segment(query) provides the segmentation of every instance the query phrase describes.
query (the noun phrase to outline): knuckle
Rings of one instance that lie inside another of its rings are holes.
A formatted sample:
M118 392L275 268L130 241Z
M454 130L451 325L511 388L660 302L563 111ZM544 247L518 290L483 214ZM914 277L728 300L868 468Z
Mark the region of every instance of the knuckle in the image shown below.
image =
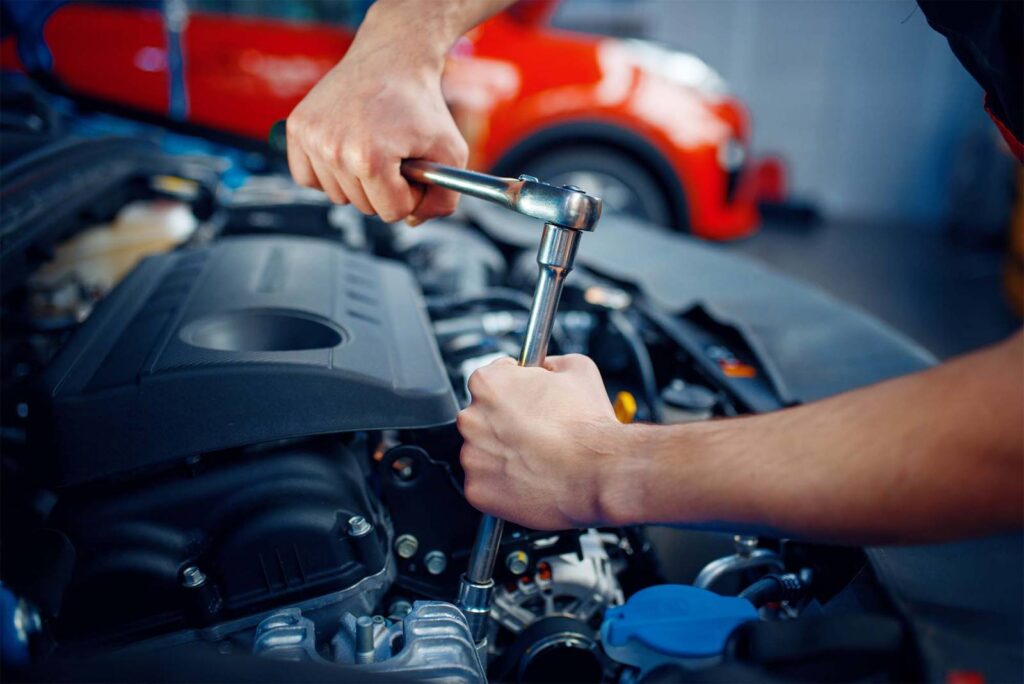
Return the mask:
M344 152L344 161L354 174L360 177L365 177L373 175L378 168L378 162L379 156L370 144L362 142L348 146Z
M486 393L488 385L487 373L485 372L485 368L479 368L470 377L467 385L470 392L475 398L480 395Z

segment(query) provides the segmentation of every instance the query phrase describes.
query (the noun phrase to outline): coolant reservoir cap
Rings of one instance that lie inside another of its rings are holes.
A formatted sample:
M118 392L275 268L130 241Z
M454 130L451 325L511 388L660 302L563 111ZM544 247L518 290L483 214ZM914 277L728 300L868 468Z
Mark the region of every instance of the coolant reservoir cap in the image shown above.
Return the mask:
M646 670L662 662L674 659L702 659L720 656L730 635L736 627L745 622L757 619L757 611L747 599L722 596L709 591L686 585L659 585L638 591L624 605L608 609L601 628L601 643L612 659Z

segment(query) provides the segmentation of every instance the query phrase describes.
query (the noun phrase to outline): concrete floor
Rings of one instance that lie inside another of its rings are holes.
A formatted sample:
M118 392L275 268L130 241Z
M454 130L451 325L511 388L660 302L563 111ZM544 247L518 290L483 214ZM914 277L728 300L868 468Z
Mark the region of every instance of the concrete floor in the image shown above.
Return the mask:
M760 260L786 273L811 281L842 299L873 314L944 359L972 350L1006 337L1021 325L1007 303L1002 284L1004 252L999 248L959 245L946 233L921 227L832 221L814 226L796 226L779 223L767 224L752 238L731 244L727 247Z

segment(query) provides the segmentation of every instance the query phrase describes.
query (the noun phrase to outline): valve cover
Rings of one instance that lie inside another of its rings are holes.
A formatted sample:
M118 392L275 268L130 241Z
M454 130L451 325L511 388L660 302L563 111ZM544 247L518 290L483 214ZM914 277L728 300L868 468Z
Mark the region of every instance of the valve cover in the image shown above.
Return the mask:
M351 252L328 241L291 237L244 237L220 240L211 247L148 257L110 294L64 346L46 372L43 430L53 447L54 480L57 485L73 485L223 448L331 432L425 427L453 422L458 409L418 289L409 271L402 265Z

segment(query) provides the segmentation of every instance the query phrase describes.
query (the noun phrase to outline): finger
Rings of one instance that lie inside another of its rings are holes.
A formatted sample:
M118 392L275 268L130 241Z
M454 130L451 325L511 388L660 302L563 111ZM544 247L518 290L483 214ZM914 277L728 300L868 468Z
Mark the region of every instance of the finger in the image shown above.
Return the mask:
M457 429L465 441L465 445L480 449L491 451L498 449L501 445L491 425L481 411L476 407L472 406L459 412L456 421Z
M546 358L543 367L548 370L554 372L578 372L594 367L593 361L589 358L580 354L569 354L560 356L551 356Z
M301 186L317 189L322 189L316 174L309 159L299 146L289 141L287 148L287 159L290 172L296 183Z
M418 225L427 220L449 215L456 209L459 199L459 193L435 186L429 187L411 213L407 222L411 225Z
M375 213L371 204L367 198L362 185L358 178L344 171L336 171L335 176L345 194L353 205L362 213L370 217Z
M387 165L377 173L371 174L362 178L362 186L370 203L381 220L390 223L398 221L409 216L419 203L423 190L414 187L402 177L400 170L400 159L391 164Z
M335 178L330 168L325 164L312 158L311 164L318 178L318 185L327 195L333 203L343 205L348 203L348 199Z

